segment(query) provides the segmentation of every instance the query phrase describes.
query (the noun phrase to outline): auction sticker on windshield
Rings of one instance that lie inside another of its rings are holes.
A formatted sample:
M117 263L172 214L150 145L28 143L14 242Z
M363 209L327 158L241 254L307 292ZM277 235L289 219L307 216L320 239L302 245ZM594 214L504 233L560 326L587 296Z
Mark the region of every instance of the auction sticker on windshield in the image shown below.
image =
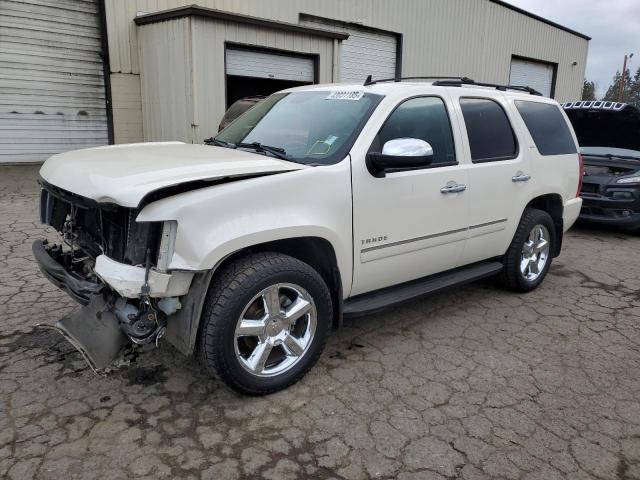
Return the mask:
M324 99L333 100L359 100L364 96L364 91L360 90L361 91L333 91Z

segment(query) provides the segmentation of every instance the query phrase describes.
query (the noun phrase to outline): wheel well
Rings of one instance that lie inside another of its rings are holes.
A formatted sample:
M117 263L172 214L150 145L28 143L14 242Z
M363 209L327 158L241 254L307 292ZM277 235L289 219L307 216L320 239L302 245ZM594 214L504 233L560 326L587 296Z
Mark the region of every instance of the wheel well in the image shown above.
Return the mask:
M553 257L558 256L561 250L563 235L563 204L561 196L557 194L546 194L533 199L527 204L527 208L534 208L545 211L552 217L555 226L556 234L556 246L553 253Z
M229 263L249 254L259 252L275 252L285 254L305 262L317 271L326 283L331 293L333 306L333 327L338 328L342 322L342 283L337 261L333 247L327 240L316 237L298 237L273 241L255 245L238 251L227 257L217 268L218 269Z

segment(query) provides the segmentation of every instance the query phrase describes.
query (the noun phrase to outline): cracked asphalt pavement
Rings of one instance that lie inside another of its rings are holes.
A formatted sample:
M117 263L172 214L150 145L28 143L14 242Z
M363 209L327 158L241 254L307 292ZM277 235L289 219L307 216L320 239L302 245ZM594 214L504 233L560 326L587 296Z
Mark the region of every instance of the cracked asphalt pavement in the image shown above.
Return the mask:
M346 321L344 328L332 336L320 362L303 381L283 392L260 398L241 397L201 373L195 361L183 357L167 344L138 358L137 362L103 377L93 375L81 358L56 332L36 325L51 324L77 306L41 276L31 256L31 241L42 236L56 237L37 222L37 167L0 167L0 478L83 479L168 478L211 479L257 478L280 479L311 478L360 479L372 478L425 479L640 479L640 236L582 226L572 229L565 238L564 250L540 289L525 295L504 292L488 280L419 300L364 318Z

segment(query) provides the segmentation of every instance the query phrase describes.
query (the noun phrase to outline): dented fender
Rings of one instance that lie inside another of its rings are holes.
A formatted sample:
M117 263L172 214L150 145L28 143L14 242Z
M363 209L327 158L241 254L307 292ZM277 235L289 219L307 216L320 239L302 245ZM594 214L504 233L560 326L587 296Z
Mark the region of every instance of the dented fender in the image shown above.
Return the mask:
M325 240L333 247L346 296L350 293L352 274L352 210L351 201L350 162L346 160L334 165L308 168L208 187L183 193L153 202L144 207L136 219L140 222L155 222L173 220L178 222L174 250L168 269L205 271L214 268L222 259L245 248L273 241L303 237L313 237Z

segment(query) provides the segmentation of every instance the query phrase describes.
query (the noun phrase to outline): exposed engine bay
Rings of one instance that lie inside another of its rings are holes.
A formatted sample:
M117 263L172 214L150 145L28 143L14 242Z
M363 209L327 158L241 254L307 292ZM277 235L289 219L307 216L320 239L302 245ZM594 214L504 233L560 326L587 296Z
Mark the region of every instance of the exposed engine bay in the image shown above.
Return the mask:
M175 313L181 306L177 295L170 297L172 276L161 270L167 262L167 245L171 240L171 229L159 222L140 223L135 221L139 210L94 201L72 194L41 181L41 222L51 226L61 234L62 244L50 244L45 240L36 241L33 246L34 255L43 273L56 285L85 307L76 313L59 321L55 326L82 354L96 372L104 370L127 343L136 346L157 343L166 333L167 317ZM190 278L189 274L180 277L179 288L172 291L180 293L187 289ZM151 280L155 289L157 285L166 285L160 293L153 291Z
M621 103L598 101L581 101L563 104L564 110L572 124L578 140L583 158L584 165L581 195L583 202L580 218L586 221L618 226L630 230L640 230L640 111L632 105Z
M612 160L604 160L601 158L586 156L584 158L584 175L587 176L599 175L620 176L628 175L633 173L640 169L640 162L619 162L617 163Z

